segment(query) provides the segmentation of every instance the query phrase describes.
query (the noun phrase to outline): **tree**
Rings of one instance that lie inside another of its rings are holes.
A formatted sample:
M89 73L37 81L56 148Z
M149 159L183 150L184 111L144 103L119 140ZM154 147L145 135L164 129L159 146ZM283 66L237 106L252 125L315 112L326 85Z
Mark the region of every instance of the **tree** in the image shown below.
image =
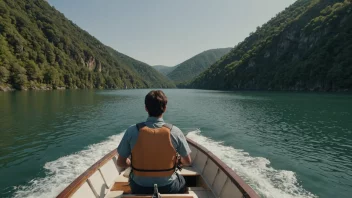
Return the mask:
M15 87L19 89L24 89L26 88L28 84L28 80L26 75L24 74L17 74L14 78L15 83Z
M9 13L9 11L6 6L4 2L2 1L0 1L0 15L5 15Z
M6 83L8 80L10 76L10 72L5 68L6 67L0 66L0 83L3 82L1 83Z
M60 75L57 69L53 67L49 67L46 71L45 75L44 76L44 81L45 83L53 85L55 87L57 87L61 85L60 76Z
M109 76L107 76L106 79L106 84L107 88L116 88L116 85L113 79Z
M15 88L20 89L25 89L27 85L28 81L26 74L26 69L20 66L19 64L15 63L14 63L11 68L11 80Z
M26 74L26 69L20 66L19 64L15 63L14 63L11 68L12 75L22 74Z
M28 78L30 80L41 82L43 79L43 75L41 71L37 65L34 61L28 61L26 65L26 69Z
M12 56L10 51L8 47L8 44L5 38L0 34L0 65L3 62L8 62L10 58L11 60L12 58Z

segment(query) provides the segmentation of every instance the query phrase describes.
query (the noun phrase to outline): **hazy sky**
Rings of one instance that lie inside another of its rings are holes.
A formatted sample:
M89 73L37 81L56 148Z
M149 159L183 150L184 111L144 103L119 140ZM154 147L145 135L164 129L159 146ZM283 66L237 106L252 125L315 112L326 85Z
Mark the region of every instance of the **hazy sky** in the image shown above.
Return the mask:
M117 50L136 59L147 63L151 65L163 65L172 66L178 64L191 57L205 50L216 48L228 47L232 47L245 38L259 26L266 22L278 13L294 2L294 0L172 0L70 0L49 0L50 4L63 13L68 18L87 31L105 44L112 47Z

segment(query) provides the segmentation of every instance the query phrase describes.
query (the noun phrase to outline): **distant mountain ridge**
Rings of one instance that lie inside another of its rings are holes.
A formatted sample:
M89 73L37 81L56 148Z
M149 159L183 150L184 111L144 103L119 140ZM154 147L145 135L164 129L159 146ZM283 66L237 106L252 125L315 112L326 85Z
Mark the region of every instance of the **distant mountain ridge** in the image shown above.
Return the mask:
M167 75L168 78L172 80L177 84L191 80L197 76L208 68L231 50L233 48L219 48L217 49L210 49L198 54L191 58L185 61L178 65L177 66L174 70Z
M236 90L236 89L255 90L304 90L327 91L352 90L352 11L351 0L298 0L264 25L257 28L256 32L252 33L244 41L240 43L229 53L186 86L190 88Z
M40 0L25 0L21 1L3 0L0 3L0 90L8 90L12 88L23 89L100 88L172 88L176 85L150 66L125 55L105 45L70 21L62 14L49 5L46 1Z
M170 79L174 81L177 84L184 83L191 80L204 71L223 56L229 52L232 48L220 48L216 49L212 49L204 51L177 65L173 67L160 66L154 66L154 68L158 70L161 73L165 75Z
M154 65L153 68L155 69L159 72L166 76L168 75L166 74L168 74L174 70L176 66L171 67L169 66L158 65Z

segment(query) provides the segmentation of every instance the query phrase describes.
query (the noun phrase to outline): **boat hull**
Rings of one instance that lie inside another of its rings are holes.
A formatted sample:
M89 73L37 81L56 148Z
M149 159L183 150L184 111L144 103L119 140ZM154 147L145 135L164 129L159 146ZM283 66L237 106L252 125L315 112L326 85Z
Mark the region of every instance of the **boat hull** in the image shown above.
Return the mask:
M185 194L166 194L161 197L176 198L180 197L184 198L209 197L240 198L244 197L249 198L257 198L259 197L251 187L229 167L216 156L205 148L192 140L187 138L187 141L191 149L192 167L185 167L179 174L184 175L188 188L188 192ZM59 198L64 198L68 197L79 198L83 197L100 198L109 198L128 197L132 198L143 197L151 197L151 195L132 195L128 183L128 171L118 167L116 163L118 155L117 151L115 149L98 161L76 179L56 197Z

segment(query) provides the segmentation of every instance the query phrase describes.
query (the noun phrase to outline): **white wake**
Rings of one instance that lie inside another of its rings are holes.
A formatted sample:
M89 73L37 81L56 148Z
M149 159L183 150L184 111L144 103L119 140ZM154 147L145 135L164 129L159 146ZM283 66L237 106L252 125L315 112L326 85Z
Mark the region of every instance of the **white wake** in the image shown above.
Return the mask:
M312 198L316 196L302 188L298 183L295 173L291 171L281 170L277 170L271 167L268 159L261 157L253 157L242 150L227 146L224 146L221 142L217 142L201 135L199 130L191 132L186 136L195 141L203 146L213 153L230 167L239 175L259 194L263 197L272 198Z
M302 188L298 183L294 172L282 170L277 170L272 168L268 159L260 157L252 157L247 153L241 150L228 146L224 146L221 142L217 142L201 135L199 130L188 133L187 137L199 143L211 151L221 159L257 191L262 197L275 198L312 198L316 196ZM27 185L16 187L15 198L21 198L25 197L32 198L48 198L56 196L76 178L97 161L112 150L115 149L121 140L124 133L111 136L108 139L100 143L94 144L79 152L63 157L51 162L47 162L44 166L46 176L43 178L36 178L30 181Z
M88 146L85 150L66 156L60 158L52 162L48 162L43 166L46 171L46 177L42 178L37 178L32 180L26 185L17 187L16 191L14 195L15 198L46 198L55 197L76 178L91 166L97 161L114 149L116 149L123 136L123 133L121 134L111 136L106 140L100 143L95 144Z

